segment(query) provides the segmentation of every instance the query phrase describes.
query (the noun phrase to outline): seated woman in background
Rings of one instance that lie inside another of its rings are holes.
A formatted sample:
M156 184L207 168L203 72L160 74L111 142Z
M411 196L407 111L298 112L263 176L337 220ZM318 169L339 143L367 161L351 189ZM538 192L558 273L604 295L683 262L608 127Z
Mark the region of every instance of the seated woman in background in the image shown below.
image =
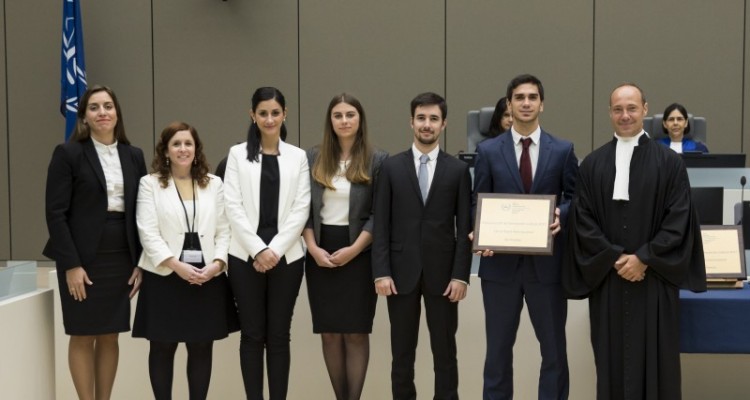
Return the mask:
M677 103L673 103L664 110L663 117L663 132L669 136L658 141L678 153L689 152L697 152L708 153L707 147L701 142L685 137L690 131L690 127L688 121L688 113L683 105Z
M489 131L487 137L490 138L495 137L509 130L512 124L512 117L510 111L507 106L507 101L506 97L503 97L498 100L493 114L491 118Z

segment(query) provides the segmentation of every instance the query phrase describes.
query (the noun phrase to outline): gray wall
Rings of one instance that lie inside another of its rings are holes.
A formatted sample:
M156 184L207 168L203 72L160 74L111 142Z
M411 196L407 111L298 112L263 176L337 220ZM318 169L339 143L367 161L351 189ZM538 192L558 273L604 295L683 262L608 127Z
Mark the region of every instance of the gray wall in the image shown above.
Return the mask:
M6 66L7 60L7 53L5 43L5 6L0 11L0 76L6 79L0 79L0 87L4 95L0 97L0 259L8 259L10 256L10 221L9 190L9 171L8 144L9 140L8 135L8 119L7 88L6 84L7 80ZM37 258L40 256L36 256L32 258Z
M743 130L749 117L750 69L745 63L748 13L745 1L670 0L617 2L592 0L510 2L506 0L377 0L130 0L82 0L88 82L113 86L121 102L129 138L150 155L162 127L172 120L184 120L196 126L206 144L210 162L215 165L233 142L243 141L249 120L247 113L251 92L260 85L278 86L287 97L289 141L307 148L319 142L326 105L333 95L345 90L358 96L366 108L371 136L376 145L394 153L410 144L408 101L418 92L432 90L446 95L450 108L443 148L453 154L465 148L465 115L468 110L494 104L504 92L507 81L518 73L531 72L541 77L546 89L543 127L574 142L581 158L610 138L612 130L606 113L610 88L623 81L637 81L646 92L651 113L659 113L671 101L681 101L693 114L706 116L710 130L708 144L712 152L748 151ZM0 0L0 58L0 199L0 259L39 259L47 236L44 218L44 188L48 162L54 146L62 140L64 121L58 111L61 27L60 0Z

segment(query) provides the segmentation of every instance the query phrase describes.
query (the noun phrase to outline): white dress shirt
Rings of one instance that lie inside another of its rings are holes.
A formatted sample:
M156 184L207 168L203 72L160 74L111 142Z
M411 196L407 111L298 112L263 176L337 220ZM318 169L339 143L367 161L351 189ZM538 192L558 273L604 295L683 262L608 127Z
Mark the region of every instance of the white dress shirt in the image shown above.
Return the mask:
M320 212L322 224L333 226L345 226L349 225L349 199L351 187L351 182L346 179L346 171L350 161L340 161L339 166L339 172L333 177L332 181L335 191L327 188L323 191L322 202L323 204Z
M108 204L107 211L125 212L124 197L124 180L119 155L117 148L117 141L110 145L106 145L98 141L91 137L103 169L106 185Z
M521 140L527 137L533 140L529 147L529 153L532 170L532 183L536 171L539 155L539 151L541 132L540 126L539 126L528 136L524 136L519 133L511 126L511 132L514 144L517 164L520 169L520 160L523 150L523 146Z
M641 132L633 137L621 137L615 133L615 137L617 138L616 157L615 163L616 167L616 171L613 194L613 200L618 200L629 201L629 177L631 161L634 149L638 144L639 139L646 132L642 129Z
M429 159L426 164L428 172L428 187L427 191L429 194L429 189L431 185L434 175L436 166L436 160L440 150L439 146L436 146L433 150L426 154ZM417 149L415 144L412 144L412 148L413 158L415 165L416 172L418 177L419 172L419 168L421 164L420 158L423 153Z

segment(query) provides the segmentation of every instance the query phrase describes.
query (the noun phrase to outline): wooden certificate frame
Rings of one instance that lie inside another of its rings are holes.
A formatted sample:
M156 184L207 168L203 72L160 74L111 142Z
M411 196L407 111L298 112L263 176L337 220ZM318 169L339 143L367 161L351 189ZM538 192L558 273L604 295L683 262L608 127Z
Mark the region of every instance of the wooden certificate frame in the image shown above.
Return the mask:
M745 262L745 254L743 237L742 232L742 226L736 225L701 225L701 232L707 279L730 279L745 280L747 276Z
M556 204L556 195L516 194L490 193L478 193L474 230L473 251L491 250L498 253L537 255L553 255L553 238L549 226L553 223Z

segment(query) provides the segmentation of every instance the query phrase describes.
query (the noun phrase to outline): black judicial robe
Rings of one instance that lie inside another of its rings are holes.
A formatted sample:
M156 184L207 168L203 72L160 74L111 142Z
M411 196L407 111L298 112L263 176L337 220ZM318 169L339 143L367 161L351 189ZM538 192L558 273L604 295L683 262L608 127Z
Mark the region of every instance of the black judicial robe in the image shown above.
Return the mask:
M582 162L568 221L569 238L563 270L563 284L569 298L589 298L591 337L597 372L597 399L679 399L681 395L679 344L679 288L706 291L704 258L697 214L691 204L689 179L682 160L676 153L643 135L633 153L630 166L629 201L612 201L615 173L616 139L595 150ZM618 276L613 264L623 253L636 255L647 267L644 281L630 282Z

